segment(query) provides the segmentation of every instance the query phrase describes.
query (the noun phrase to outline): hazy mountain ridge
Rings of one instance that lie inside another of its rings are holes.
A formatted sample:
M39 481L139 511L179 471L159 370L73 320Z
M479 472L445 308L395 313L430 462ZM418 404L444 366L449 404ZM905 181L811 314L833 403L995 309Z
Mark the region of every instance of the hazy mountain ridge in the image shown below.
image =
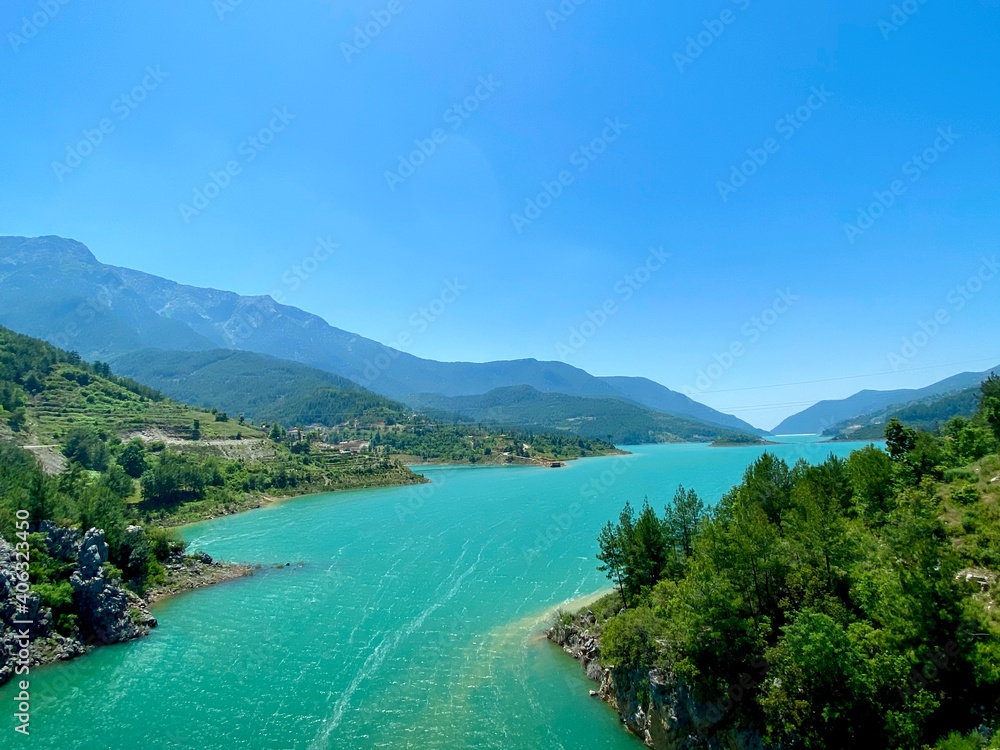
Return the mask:
M893 418L910 427L932 432L936 431L949 420L955 417L969 418L977 412L982 394L981 386L975 386L941 395L920 398L901 404L897 404L842 422L826 431L826 434L834 436L838 439L857 440L884 440L885 426Z
M621 398L582 397L559 393L543 393L532 387L523 385L495 389L485 394L469 396L447 397L428 394L421 397L413 397L412 402L418 408L455 414L468 421L483 424L516 425L526 429L567 432L590 438L605 438L616 444L631 444L690 441L708 441L726 437L733 432L725 427L666 414Z
M139 271L101 264L83 243L56 237L0 237L0 322L19 331L80 352L85 359L111 359L145 348L191 351L223 348L244 350L305 364L344 377L386 397L406 401L415 394L433 393L449 397L484 394L499 388L527 385L541 392L628 399L659 411L740 430L755 431L750 425L644 379L598 378L569 364L528 359L484 363L444 362L422 359L328 324L323 319L299 309L277 303L270 296L244 296L231 292L185 285Z
M912 402L978 386L997 367L981 372L967 372L954 375L920 389L901 389L885 391L864 390L844 399L821 401L798 413L787 418L771 431L775 434L817 434L822 433L848 420L855 420L882 410L900 408Z
M754 434L771 434L766 431L755 427L733 415L723 413L694 400L683 394L669 389L656 382L644 377L607 376L599 378L610 385L622 396L635 402L664 413L683 414L700 421Z

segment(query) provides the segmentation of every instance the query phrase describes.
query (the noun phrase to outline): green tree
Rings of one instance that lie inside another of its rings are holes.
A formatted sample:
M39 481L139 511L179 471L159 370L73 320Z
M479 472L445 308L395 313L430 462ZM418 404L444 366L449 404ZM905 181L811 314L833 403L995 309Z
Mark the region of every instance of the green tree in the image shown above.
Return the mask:
M156 465L146 471L141 478L142 495L145 501L155 504L163 504L170 505L201 498L211 478L205 467L187 456L164 451Z
M905 426L896 418L890 420L885 429L885 434L889 455L894 460L900 460L914 448L915 442L916 432L911 428Z
M996 438L1000 441L1000 378L995 373L991 373L989 377L980 385L982 394L979 408L981 413L992 429Z
M627 604L624 581L626 559L619 528L609 520L602 529L598 538L599 551L596 558L603 563L598 566L598 570L605 573L609 579L613 581L618 588L623 602Z
M64 455L70 460L89 470L102 471L106 470L109 462L109 453L106 443L93 428L85 427L74 428L68 435L63 448Z
M667 506L665 512L665 525L668 538L674 549L678 550L687 558L693 554L695 541L705 518L705 509L704 504L694 490L687 490L680 484L675 494L672 505Z
M638 669L651 669L657 661L659 650L656 638L662 627L657 621L651 609L644 606L629 610L613 618L606 623L601 635L601 660L604 665L626 672Z
M814 748L858 747L863 739L867 746L880 746L871 735L867 708L870 704L869 684L862 659L844 628L826 614L803 609L782 631L782 639L767 655L772 667L760 702L769 720L772 742Z
M852 492L854 508L870 520L881 519L889 510L894 493L892 460L886 452L872 445L853 451L846 461L846 469Z
M142 441L138 439L133 439L126 444L121 450L117 458L117 462L131 478L137 479L141 477L148 467L145 447Z
M625 581L631 596L635 597L650 592L660 579L667 565L668 553L667 537L663 521L649 505L648 500L645 500L633 527L631 544L627 546Z

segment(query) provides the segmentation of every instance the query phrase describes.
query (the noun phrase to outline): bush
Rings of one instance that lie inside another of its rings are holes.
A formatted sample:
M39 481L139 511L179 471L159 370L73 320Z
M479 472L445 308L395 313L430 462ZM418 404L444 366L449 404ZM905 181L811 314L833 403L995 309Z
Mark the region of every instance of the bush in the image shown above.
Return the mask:
M155 559L162 562L178 552L183 553L186 548L186 543L178 538L175 530L154 526L150 526L145 529L146 538L149 544L149 548Z

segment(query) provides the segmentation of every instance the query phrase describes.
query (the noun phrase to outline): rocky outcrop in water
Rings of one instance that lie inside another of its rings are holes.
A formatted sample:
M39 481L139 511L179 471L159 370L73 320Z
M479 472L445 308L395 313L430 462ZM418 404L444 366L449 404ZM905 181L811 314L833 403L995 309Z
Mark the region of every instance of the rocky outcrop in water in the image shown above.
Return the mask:
M22 603L16 599L17 585L21 578L17 555L13 546L0 538L0 685L12 678L17 663L26 662L32 666L70 659L85 653L95 645L119 643L147 635L157 623L142 599L124 588L107 566L108 550L102 530L91 529L84 533L45 522L39 530L45 534L45 552L56 561L75 566L69 580L73 590L73 603L78 617L76 628L68 635L57 632L52 612L34 591L28 592Z
M602 666L600 660L600 629L594 613L588 610L574 616L571 621L559 621L544 634L582 664L589 678L599 683L599 689L590 691L591 696L599 697L617 711L623 723L649 747L658 750L760 750L763 746L759 735L752 731L739 728L722 727L726 706L722 704L707 704L696 699L683 682L667 671L639 669L628 670Z

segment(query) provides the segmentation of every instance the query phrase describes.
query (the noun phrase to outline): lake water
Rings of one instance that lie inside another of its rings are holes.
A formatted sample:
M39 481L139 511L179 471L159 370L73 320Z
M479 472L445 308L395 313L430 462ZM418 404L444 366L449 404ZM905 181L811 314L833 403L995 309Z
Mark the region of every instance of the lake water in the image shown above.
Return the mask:
M538 636L556 606L600 591L609 584L595 568L596 535L603 524L616 516L626 500L640 506L644 495L659 509L681 482L714 503L763 449L675 445L632 447L633 455L582 460L560 469L444 467L423 470L433 485L313 496L186 528L191 545L224 560L293 565L171 599L153 609L161 624L146 640L100 649L80 660L32 672L32 737L13 735L13 682L0 690L2 747L67 748L547 748L640 749L609 708L587 695L593 687L575 662ZM843 456L862 444L816 445L799 436L769 448L792 463L800 456L818 462L831 452Z

